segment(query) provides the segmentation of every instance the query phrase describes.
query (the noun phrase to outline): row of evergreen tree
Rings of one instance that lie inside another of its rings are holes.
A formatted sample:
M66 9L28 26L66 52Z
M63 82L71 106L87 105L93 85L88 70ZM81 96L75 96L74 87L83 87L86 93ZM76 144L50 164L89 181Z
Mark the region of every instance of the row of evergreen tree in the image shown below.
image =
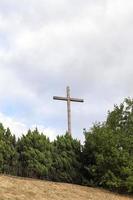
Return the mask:
M107 188L115 191L127 193L133 193L133 100L129 99L125 99L124 103L119 106L115 105L113 112L108 112L107 120L103 123L95 123L89 131L85 131L85 141L83 146L80 142L67 134L63 136L57 136L56 140L51 142L43 133L39 133L37 129L33 131L29 130L27 134L16 140L15 135L11 134L10 128L6 129L0 123L0 172L13 175L43 179L48 180L79 184Z

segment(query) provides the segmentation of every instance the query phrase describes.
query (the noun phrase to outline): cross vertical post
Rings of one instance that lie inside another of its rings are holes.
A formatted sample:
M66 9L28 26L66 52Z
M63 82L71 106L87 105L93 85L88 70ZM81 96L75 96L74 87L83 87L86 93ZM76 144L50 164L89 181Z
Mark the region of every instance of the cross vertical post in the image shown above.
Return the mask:
M71 87L67 86L67 108L68 122L68 134L72 135L71 134L71 111L70 98L70 88Z
M84 100L82 99L75 98L71 98L70 93L70 88L71 87L67 86L66 91L67 95L66 93L66 97L53 96L53 99L56 100L60 100L67 101L67 114L68 126L68 130L67 131L69 135L73 134L71 132L71 101L74 102L84 102Z

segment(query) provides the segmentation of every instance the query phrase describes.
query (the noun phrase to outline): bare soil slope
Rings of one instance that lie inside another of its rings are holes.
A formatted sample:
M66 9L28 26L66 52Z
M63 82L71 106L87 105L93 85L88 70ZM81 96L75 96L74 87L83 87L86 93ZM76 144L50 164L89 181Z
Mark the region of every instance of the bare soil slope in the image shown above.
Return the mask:
M133 197L128 197L114 194L107 191L93 188L80 186L69 184L58 183L43 181L31 179L15 178L17 177L2 176L1 174L0 179L0 200L129 200L133 199Z

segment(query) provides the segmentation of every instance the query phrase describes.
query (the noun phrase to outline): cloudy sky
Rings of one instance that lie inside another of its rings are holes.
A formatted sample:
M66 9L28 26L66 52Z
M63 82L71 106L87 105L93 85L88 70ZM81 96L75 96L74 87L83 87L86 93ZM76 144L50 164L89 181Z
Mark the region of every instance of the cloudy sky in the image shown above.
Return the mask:
M66 103L52 100L53 95L66 96L65 90L68 84L71 88L71 96L84 98L85 102L83 104L79 103L72 103L72 129L73 135L79 139L83 139L83 128L89 129L94 121L103 121L106 117L107 111L113 108L113 105L122 102L125 97L133 97L133 0L42 0L25 0L21 1L15 0L0 0L0 120L5 126L9 126L14 133L19 136L29 128L37 126L43 131L52 139L58 134L64 134L67 128L66 113Z

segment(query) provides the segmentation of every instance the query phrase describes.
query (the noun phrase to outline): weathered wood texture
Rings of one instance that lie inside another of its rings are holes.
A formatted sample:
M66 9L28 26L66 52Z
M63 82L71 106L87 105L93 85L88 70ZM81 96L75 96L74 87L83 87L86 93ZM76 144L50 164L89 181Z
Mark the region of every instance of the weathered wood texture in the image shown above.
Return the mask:
M71 87L67 86L66 91L67 95L66 93L66 97L54 96L53 97L54 100L58 100L67 101L67 112L68 126L68 134L72 135L70 134L72 134L71 131L71 101L74 102L81 102L81 103L85 101L83 99L75 98L71 98L70 93L70 88Z

